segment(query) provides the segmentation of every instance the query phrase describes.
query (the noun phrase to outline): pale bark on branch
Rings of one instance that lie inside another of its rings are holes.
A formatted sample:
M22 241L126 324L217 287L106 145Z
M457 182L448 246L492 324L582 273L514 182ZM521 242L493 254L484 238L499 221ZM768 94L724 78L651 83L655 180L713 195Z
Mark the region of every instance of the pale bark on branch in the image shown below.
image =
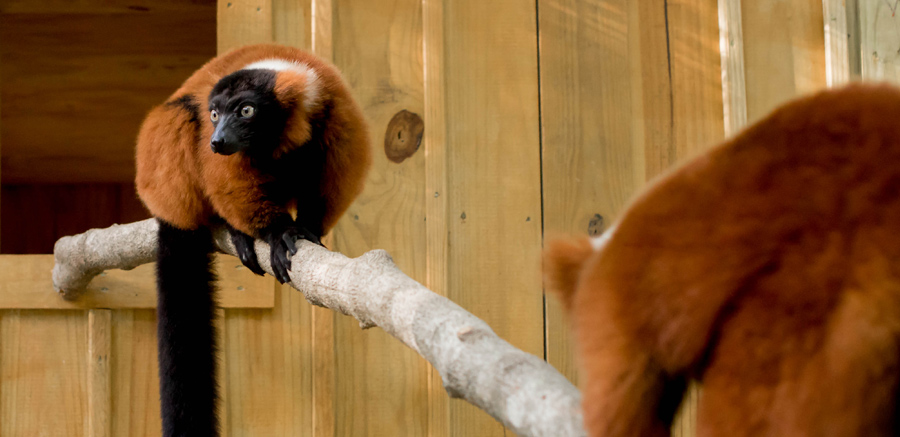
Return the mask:
M385 250L373 250L353 259L303 241L292 259L291 285L302 292L310 302L355 317L363 327L378 326L427 359L439 372L450 396L464 399L485 411L519 435L542 436L584 436L579 391L551 366L539 358L515 348L497 336L487 324L448 299L432 292L400 271ZM53 286L67 299L77 299L94 276L107 269L129 269L155 260L157 221L149 220L102 229L60 239L54 249L56 264L53 270ZM217 246L222 252L234 255L235 251L226 229L213 230ZM268 246L257 240L256 251L263 269L271 273Z

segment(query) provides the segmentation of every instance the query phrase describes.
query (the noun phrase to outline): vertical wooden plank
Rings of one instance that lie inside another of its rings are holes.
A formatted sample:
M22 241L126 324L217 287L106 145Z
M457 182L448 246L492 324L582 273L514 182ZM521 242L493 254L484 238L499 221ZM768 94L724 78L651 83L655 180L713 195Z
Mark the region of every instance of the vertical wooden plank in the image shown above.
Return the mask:
M242 45L269 42L273 42L273 0L219 0L217 5L217 47L220 54ZM284 21L279 21L279 28L285 29L287 25ZM291 4L287 2L279 2L281 6ZM287 19L291 15L287 15L283 18Z
M447 137L444 64L444 0L423 0L423 37L424 77L424 119L426 127L423 140L425 157L426 245L426 286L437 294L448 296L448 255L449 249L448 232ZM449 401L440 373L432 367L428 381L428 401L429 405L428 432L429 437L443 437L449 435Z
M272 310L226 310L220 334L224 340L221 368L224 398L222 404L225 428L230 436L308 436L314 434L314 404L313 377L318 359L313 340L313 313L300 292L271 281L275 291L275 304ZM311 0L234 0L219 2L219 52L241 45L262 42L276 42L309 50L313 43L312 30L314 17ZM235 258L233 268L244 269Z
M335 416L336 412L335 379L335 313L329 309L318 307L311 307L312 327L311 341L314 358L312 369L312 396L313 400L312 413L312 429L314 437L332 437L336 434ZM312 0L311 41L313 53L332 62L334 61L333 44L333 27L332 0ZM334 231L326 236L325 245L335 249Z
M861 49L862 57L861 72L863 79L888 81L900 85L900 53L898 53L897 30L900 26L900 14L897 6L894 2L878 1L860 1L858 5L859 15L859 30L861 37Z
M224 375L227 411L227 428L231 437L264 435L269 436L308 436L312 434L312 403L311 370L313 365L309 335L310 306L304 302L301 294L289 287L273 284L276 288L275 305L272 310L245 309L228 310L224 322L225 352L221 371ZM235 269L240 262L235 260Z
M719 143L724 138L725 128L721 57L720 48L719 9L716 1L710 0L667 0L666 6L671 82L673 133L676 161L684 161ZM696 435L696 417L700 395L697 385L690 385L673 427L673 436L688 437ZM648 155L652 146L648 144Z
M538 93L537 27L535 2L531 0L456 0L444 4L444 63L446 119L447 128L447 166L449 251L448 258L448 297L487 322L502 337L518 348L538 356L543 356L543 304L539 266L541 242L540 153ZM450 435L500 435L504 433L502 426L478 409L461 401L450 400Z
M747 123L747 111L743 38L740 0L718 0L720 42L719 46L721 55L723 107L724 119L724 132L727 137L739 131Z
M823 0L824 40L825 47L826 81L827 86L832 87L848 82L851 78L850 64L853 51L849 45L850 33L848 23L847 0Z
M735 62L741 60L739 26L724 30L720 36L719 9L715 1L664 1L631 2L610 0L539 1L543 174L544 227L547 234L558 232L596 234L614 220L628 200L649 179L719 141L724 134L722 74L725 61L720 53L720 38L738 37L730 54ZM567 325L554 300L547 301L547 359L572 378L575 373ZM676 436L694 435L698 392L691 388L673 429ZM739 62L731 64L732 77L743 71Z
M328 60L333 62L334 58L333 45L333 21L332 4L333 0L312 0L311 4L313 16L311 21L312 27L311 37L312 43L312 49L315 54Z
M671 66L671 81L673 100L674 140L678 160L683 160L699 153L721 141L724 135L721 71L721 57L719 50L718 8L715 0L667 0L666 12L668 26ZM821 34L821 23L818 30Z
M7 436L73 436L84 435L87 431L88 402L87 385L87 318L84 311L38 311L10 310L4 312L0 322L0 402L0 434ZM49 405L53 408L52 414L48 414Z
M425 157L419 147L423 115L422 0L334 0L332 8L332 46L334 63L339 67L368 118L375 157L365 191L349 210L335 232L335 248L351 257L375 248L387 250L401 269L414 279L425 282L426 225L425 198ZM428 408L427 384L429 369L427 363L415 353L378 329L362 331L354 319L337 316L334 330L335 352L335 434L345 436L386 435L422 435L427 432ZM389 149L408 153L395 155L393 161L384 152ZM400 122L394 117L405 117L406 122Z
M273 42L303 48L309 50L312 46L311 36L312 24L312 0L271 0L271 7Z
M614 220L627 200L643 182L643 162L636 162L634 149L642 147L641 138L636 138L633 87L622 85L640 81L641 71L635 69L632 58L641 56L632 51L639 36L629 16L632 12L628 0L541 0L539 4L541 106L544 226L546 234L571 233L598 235ZM578 382L570 325L556 298L547 299L546 328L546 359L571 380Z
M334 329L334 312L329 309L318 307L312 307L311 315L312 319L312 353L314 357L312 369L312 432L314 437L330 437L335 435L335 372Z
M159 436L161 432L155 310L114 310L112 314L112 324L116 328L112 331L111 350L111 377L112 389L111 413L112 419L111 436Z
M221 321L220 333L223 349L220 370L223 397L222 401L223 431L231 436L258 435L287 436L306 436L312 434L312 389L311 312L300 294L288 287L284 287L272 281L275 292L275 307L271 310L227 310ZM218 47L220 53L241 45L266 42L274 42L309 49L311 42L311 24L312 14L310 1L264 0L218 1ZM234 268L245 268L235 260Z
M215 311L215 318L213 322L216 336L215 341L217 356L218 400L218 409L221 431L221 437L229 437L231 434L229 400L228 392L229 386L228 360L224 352L227 348L225 333L226 328L225 325L226 315L225 310L218 307Z
M107 437L111 435L111 373L110 368L112 327L111 322L111 310L105 309L93 309L88 311L88 351L87 355L88 385L88 437Z
M796 96L826 87L824 39L822 5L821 1L801 0L780 0L776 1L745 1L741 3L742 9L748 118L749 123L754 123L782 103Z

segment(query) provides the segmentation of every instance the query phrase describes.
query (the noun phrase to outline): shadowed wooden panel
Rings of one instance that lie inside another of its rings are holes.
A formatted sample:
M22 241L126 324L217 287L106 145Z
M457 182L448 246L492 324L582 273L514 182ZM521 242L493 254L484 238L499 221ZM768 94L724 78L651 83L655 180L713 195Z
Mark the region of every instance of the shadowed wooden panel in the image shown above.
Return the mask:
M43 0L39 1L27 0L2 0L0 4L0 13L30 14L41 13L84 14L146 14L156 12L179 13L202 13L210 11L214 7L216 0L91 0Z
M2 164L4 183L39 182L127 182L133 179L133 149L140 122L151 107L162 102L197 68L215 53L214 9L208 5L202 9L172 13L116 14L80 14L52 13L0 14L0 36L3 61L0 65L3 125L2 140L4 144Z
M374 156L374 163L364 192L351 207L335 230L335 249L352 257L375 248L387 250L401 269L412 278L425 282L425 157L419 147L421 131L416 132L415 125L394 120L398 114L406 114L411 121L424 112L421 1L417 0L334 0L332 4L332 40L333 60L349 83L369 122ZM361 330L356 319L337 316L335 320L335 434L341 436L426 435L429 409L427 387L429 368L424 359L379 329ZM387 149L400 151L405 160L398 163L390 160L386 154Z
M133 183L114 184L5 185L2 189L3 204L8 208L4 210L1 232L4 241L2 249L4 254L29 254L52 253L54 243L63 236L76 234L92 228L104 228L116 223L128 223L151 217L137 198Z

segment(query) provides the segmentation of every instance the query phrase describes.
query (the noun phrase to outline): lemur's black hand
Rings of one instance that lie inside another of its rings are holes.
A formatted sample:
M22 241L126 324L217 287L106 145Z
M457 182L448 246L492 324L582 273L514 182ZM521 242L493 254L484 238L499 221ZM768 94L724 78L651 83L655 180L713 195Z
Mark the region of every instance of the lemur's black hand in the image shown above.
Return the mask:
M270 260L274 275L279 282L283 284L291 281L288 271L291 269L291 261L288 253L290 248L282 237L283 233L274 232L266 235L266 240L270 246Z
M254 238L229 226L227 226L232 242L235 246L239 258L244 266L254 273L261 276L265 274L259 263L254 247Z
M306 239L315 243L321 245L320 237L303 226L287 220L280 220L263 230L262 235L264 239L270 246L271 251L270 256L272 268L276 278L281 284L292 281L288 273L291 268L291 256L297 253L296 242L300 239Z
M296 244L300 239L304 239L319 245L325 247L322 243L319 236L309 230L305 227L299 225L287 229L284 233L282 237L286 244L291 255L295 255L297 251Z

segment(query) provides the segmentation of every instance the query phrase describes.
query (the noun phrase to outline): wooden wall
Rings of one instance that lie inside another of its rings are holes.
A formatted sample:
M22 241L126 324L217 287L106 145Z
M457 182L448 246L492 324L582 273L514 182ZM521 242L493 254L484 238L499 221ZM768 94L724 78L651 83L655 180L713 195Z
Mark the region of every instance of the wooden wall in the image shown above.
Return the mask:
M866 33L871 26L851 17L885 17L885 8L851 1L775 0L493 0L220 0L217 6L219 52L247 43L273 41L309 49L331 60L342 70L369 118L377 157L366 190L342 220L332 238L332 247L353 257L373 248L387 249L404 272L478 315L516 347L545 358L573 381L578 381L566 320L555 300L542 294L539 256L544 236L556 233L599 233L614 221L632 195L665 169L708 148L791 97L851 79L860 53L848 37L857 22L863 46L888 43ZM297 291L268 282L255 284L271 301L229 304L222 312L223 415L228 435L455 436L508 434L494 419L461 401L448 399L431 365L377 328L364 331L351 319L309 306ZM5 435L158 435L152 311L127 306L110 310L68 311L9 309L0 312L0 434ZM695 389L680 415L675 435L691 435L698 394ZM33 192L34 188L12 186L3 190L4 214ZM28 217L2 221L4 247ZM51 399L61 413L48 420L39 419L37 406ZM53 223L82 215L76 202L71 212L52 211ZM0 257L0 262L29 266L29 259ZM888 56L873 65L885 71L895 67ZM108 370L94 362L96 354L108 358ZM121 200L119 218L134 211ZM104 293L121 293L114 280ZM129 196L123 187L106 198ZM0 308L4 293L15 293L13 286L0 289ZM3 95L3 115L11 107ZM4 157L10 139L3 135Z

